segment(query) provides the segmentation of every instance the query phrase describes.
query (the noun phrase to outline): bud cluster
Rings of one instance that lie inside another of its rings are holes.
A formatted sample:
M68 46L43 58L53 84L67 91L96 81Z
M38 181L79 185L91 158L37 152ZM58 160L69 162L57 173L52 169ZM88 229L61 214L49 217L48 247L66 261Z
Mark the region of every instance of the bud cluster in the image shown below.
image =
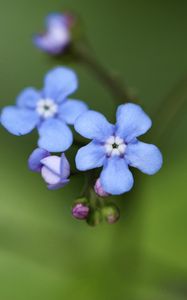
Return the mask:
M91 226L95 226L99 224L103 221L105 221L109 224L113 224L117 222L119 220L120 214L119 210L115 204L111 203L110 203L94 206L89 203L89 199L85 198L81 198L76 200L72 208L72 216L76 219L81 220L85 220Z

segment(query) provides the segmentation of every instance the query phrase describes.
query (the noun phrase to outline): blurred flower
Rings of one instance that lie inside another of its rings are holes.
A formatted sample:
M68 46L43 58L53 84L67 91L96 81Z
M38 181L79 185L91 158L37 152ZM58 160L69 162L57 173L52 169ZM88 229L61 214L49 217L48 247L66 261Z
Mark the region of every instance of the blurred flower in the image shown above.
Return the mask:
M129 191L132 187L134 182L132 174L128 167L136 167L144 173L151 175L157 172L162 167L162 156L158 148L151 144L144 143L138 140L137 137L145 133L151 127L152 123L149 117L145 113L140 106L131 103L120 105L117 111L117 122L115 126L109 123L103 115L94 111L89 111L84 113L78 117L75 123L75 127L76 131L86 138L93 139L87 146L81 148L76 155L76 165L78 169L83 171L104 166L100 176L100 182L104 191L110 194L117 195Z
M99 178L98 178L95 184L94 189L97 195L99 195L101 197L106 197L110 195L104 191Z
M64 187L69 181L68 176L69 178L70 172L70 166L68 161L66 158L65 154L62 154L61 157L53 155L50 155L50 153L43 149L37 148L32 153L29 158L28 163L30 170L34 171L35 172L40 172L44 180L48 185L49 189L53 190Z
M105 219L109 224L113 224L117 222L118 221L120 216L120 212L118 208L113 204L110 204L106 205L106 206L102 208L102 212L103 216Z
M29 133L36 127L37 127L40 137L38 143L39 147L47 150L51 152L63 152L71 146L73 139L72 132L66 124L73 124L78 116L87 110L87 105L81 101L66 98L78 88L78 82L76 74L71 69L62 67L58 67L50 71L49 71L44 80L44 86L43 90L39 91L33 88L27 88L18 96L16 106L8 106L3 109L1 117L1 123L9 132L15 135L23 135Z
M73 218L74 217L77 219L83 220L87 219L87 218L89 214L90 209L89 208L86 204L82 203L77 203L73 206L72 211Z
M42 34L38 34L34 36L33 41L36 46L42 50L48 53L53 55L57 55L64 52L65 50L69 45L71 41L71 28L73 25L75 21L74 17L70 14L66 13L62 14L58 13L52 13L47 16L45 22L46 28L46 32Z

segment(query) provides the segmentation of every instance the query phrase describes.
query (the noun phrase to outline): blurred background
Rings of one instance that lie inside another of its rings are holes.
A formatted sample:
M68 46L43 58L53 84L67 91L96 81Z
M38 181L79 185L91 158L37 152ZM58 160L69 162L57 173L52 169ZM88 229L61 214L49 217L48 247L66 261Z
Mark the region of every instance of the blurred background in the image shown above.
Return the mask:
M43 75L55 65L47 56L39 52L32 44L32 34L43 29L43 18L50 12L71 9L79 14L84 20L85 29L98 58L106 67L119 73L124 81L138 97L139 101L146 111L153 117L155 111L167 97L179 106L178 112L169 124L162 139L157 142L164 154L164 168L153 178L136 172L136 182L133 192L113 199L121 209L121 220L115 225L104 224L93 228L71 218L70 210L72 202L80 194L80 188L83 183L81 177L73 180L64 190L48 191L40 176L29 172L27 165L27 158L36 145L36 133L19 138L11 135L0 127L0 150L0 299L5 300L39 299L44 300L60 299L81 300L119 299L136 300L180 300L187 299L187 237L186 233L187 223L187 194L186 190L187 170L187 141L186 137L187 125L187 89L185 80L187 73L187 2L180 0L164 1L130 0L66 0L62 1L56 0L22 0L6 1L0 0L0 91L1 107L13 103L17 94L25 87L30 86L42 87ZM108 92L103 85L99 82L81 66L71 65L77 72L80 79L80 87L75 96L88 102L91 108L102 112L113 121L115 114L115 106ZM165 117L170 106L163 104L164 116L157 114L152 132L145 140L155 142L156 125L160 131L165 125ZM184 104L180 106L181 96ZM71 153L67 154L72 159Z

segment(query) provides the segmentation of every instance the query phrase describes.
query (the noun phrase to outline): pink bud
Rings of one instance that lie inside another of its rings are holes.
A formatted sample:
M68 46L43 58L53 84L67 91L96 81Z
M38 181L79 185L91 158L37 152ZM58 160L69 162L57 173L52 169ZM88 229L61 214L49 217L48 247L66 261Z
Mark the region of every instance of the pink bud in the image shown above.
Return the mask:
M106 192L104 190L102 186L99 178L98 178L95 184L94 189L97 195L99 195L101 197L106 197L110 195Z

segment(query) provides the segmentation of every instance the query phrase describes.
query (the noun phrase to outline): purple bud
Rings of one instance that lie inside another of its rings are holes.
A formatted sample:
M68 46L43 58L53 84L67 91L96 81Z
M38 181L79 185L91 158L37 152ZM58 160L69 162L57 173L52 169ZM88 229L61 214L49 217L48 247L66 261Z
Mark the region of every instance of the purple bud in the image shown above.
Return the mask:
M88 206L83 203L77 203L72 209L72 213L73 217L77 218L75 219L83 220L87 219L90 210Z
M106 197L110 195L106 192L104 190L102 186L99 178L98 178L95 184L94 189L97 195L99 195L101 197Z

